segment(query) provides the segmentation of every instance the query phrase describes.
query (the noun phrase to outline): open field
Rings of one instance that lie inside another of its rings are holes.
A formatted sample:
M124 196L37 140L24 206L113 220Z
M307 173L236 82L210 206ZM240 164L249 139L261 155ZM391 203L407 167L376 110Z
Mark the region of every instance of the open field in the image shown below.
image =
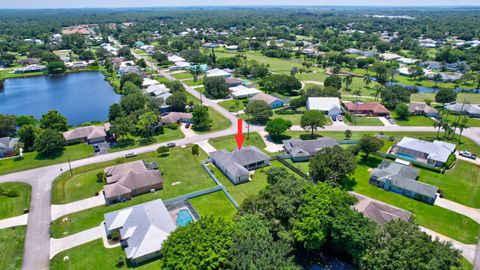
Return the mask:
M12 158L0 160L0 175L24 170L66 162L69 160L67 159L74 160L81 159L93 156L93 146L83 143L73 145L65 146L64 150L48 156L40 155L36 152L30 152L24 153L23 158Z
M19 226L0 230L0 269L11 270L16 269L20 269L22 263L24 242L26 231L26 226Z
M13 197L9 197L4 195L0 195L0 219L3 219L11 217L18 216L24 214L24 209L28 209L30 206L30 202L31 188L28 184L20 183L2 183L0 186L0 190L7 192L14 192L17 196Z
M163 190L134 197L132 200L108 206L100 206L61 217L54 221L51 228L54 237L58 238L73 234L93 227L98 225L103 219L103 214L127 207L156 199L167 199L215 186L215 184L201 166L201 161L207 157L205 153L201 151L199 156L193 156L191 153L191 146L183 149L177 148L171 149L169 156L158 157L153 153L149 153L150 158L146 156L142 159L149 162L154 161L158 163L164 182L164 186Z

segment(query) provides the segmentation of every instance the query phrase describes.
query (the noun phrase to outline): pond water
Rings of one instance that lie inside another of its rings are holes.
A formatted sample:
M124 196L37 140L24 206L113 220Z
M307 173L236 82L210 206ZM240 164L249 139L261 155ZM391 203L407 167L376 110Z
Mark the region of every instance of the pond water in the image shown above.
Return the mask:
M99 72L82 72L78 73L74 73L51 76L43 76L9 79L5 80L3 90L0 90L0 114L27 115L32 115L39 118L49 110L56 109L67 118L68 124L74 126L90 121L104 121L108 119L108 110L110 105L119 101L121 96L115 93L112 86L104 80L103 75Z
M427 87L421 86L416 86L403 84L399 83L391 82L387 82L386 85L399 85L404 87L409 88L415 87L418 91L420 93L437 93L440 88ZM472 89L458 88L453 90L455 90L455 92L459 92L476 93L477 91L477 89Z

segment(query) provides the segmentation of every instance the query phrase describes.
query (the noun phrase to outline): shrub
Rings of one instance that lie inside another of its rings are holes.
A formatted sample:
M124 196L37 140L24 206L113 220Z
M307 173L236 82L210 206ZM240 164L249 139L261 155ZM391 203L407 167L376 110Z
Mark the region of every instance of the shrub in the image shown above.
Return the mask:
M192 150L192 155L198 156L199 154L199 146L196 144L195 143L192 147L191 152Z
M161 147L157 148L157 153L161 155L162 156L167 155L169 152L170 148L166 146L159 146Z
M173 130L177 130L179 126L178 124L174 123L170 124L166 127Z
M124 266L125 265L125 261L121 255L117 260L116 263L116 267L120 268Z
M360 153L360 149L359 149L358 145L351 145L347 147L347 150L351 152L354 156L356 156Z
M96 175L98 184L99 183L102 183L104 181L105 177L105 173L102 171L100 173L99 171Z

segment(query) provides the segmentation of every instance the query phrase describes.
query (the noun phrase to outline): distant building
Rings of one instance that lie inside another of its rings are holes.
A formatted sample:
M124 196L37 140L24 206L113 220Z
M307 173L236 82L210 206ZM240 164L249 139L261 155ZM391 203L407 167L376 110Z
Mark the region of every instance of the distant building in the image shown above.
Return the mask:
M255 95L250 99L253 100L261 100L267 103L272 109L279 108L284 106L284 104L283 100L280 99L271 95L262 92Z
M108 167L104 169L107 184L104 187L104 192L105 200L107 204L128 200L135 196L164 188L163 187L163 179L156 163L147 163L141 160L130 162L114 166Z
M321 111L330 116L336 116L341 114L342 112L339 98L335 97L309 97L307 101L307 105L306 106L307 110L316 110Z
M118 210L104 215L105 221L104 225L107 237L111 238L115 231L120 235L121 244L125 251L127 260L132 264L136 265L154 258L160 256L160 252L163 243L176 228L176 226L170 214L162 200L158 199L153 201Z
M480 117L480 105L470 104L454 103L456 104L451 104L445 105L445 109L453 112L456 114L463 114L467 115L471 117Z
M429 165L433 167L442 167L447 161L450 155L454 153L457 145L437 140L431 142L408 137L404 137L402 140L392 147L390 153L391 153L402 159L423 163Z
M358 201L353 207L355 209L366 217L372 220L378 224L382 225L392 220L399 219L406 221L410 221L412 213L408 211L389 205L379 201L374 200L356 193L352 195L354 195Z
M249 181L250 175L250 171L270 164L270 157L254 146L246 146L248 147L243 147L239 150L234 150L232 153L225 150L221 150L210 153L212 163L234 184L238 184Z
M358 102L344 101L343 103L346 108L349 112L349 113L356 114L360 114L368 116L387 116L390 114L389 110L385 108L382 104L375 102L367 102L369 103Z
M207 70L206 76L209 77L223 77L227 78L232 76L232 74L225 71L221 69L216 68L208 71Z
M17 63L20 65L36 65L40 63L40 59L36 58L24 58L26 59L21 59L17 60Z
M411 198L431 204L434 204L438 189L437 187L421 182L417 181L419 170L415 168L391 161L384 160L378 167L372 171L369 183L376 186L395 193Z
M171 62L184 62L185 60L185 59L179 56L175 55L170 55L172 56L168 56L168 60Z
M40 72L46 71L46 66L40 65L30 65L24 68L19 68L14 70L14 73L19 74L25 73Z
M327 137L318 138L313 140L309 140L293 139L283 141L284 146L283 147L286 153L289 154L292 160L297 162L300 161L304 161L315 155L317 152L326 147L332 147L339 144L334 139Z
M175 112L171 112L166 115L161 117L160 121L161 123L166 125L176 123L191 123L193 115L190 113Z
M382 53L384 54L380 54L380 57L385 60L387 61L396 60L402 58L401 56L393 53Z
M244 83L243 80L242 80L238 78L232 77L227 77L229 78L225 78L225 82L227 83L229 87L233 87L241 85Z
M237 99L247 98L252 97L257 94L260 93L261 93L261 91L255 88L246 87L242 85L238 85L240 86L230 87L229 89L231 93L232 98Z
M438 110L430 106L423 102L411 102L409 105L409 110L410 114L415 115L420 115L430 117L438 117Z
M108 123L102 126L88 126L76 128L65 132L63 132L63 136L67 144L78 142L87 142L91 144L95 143L104 142L106 138L107 134L109 130L109 125Z

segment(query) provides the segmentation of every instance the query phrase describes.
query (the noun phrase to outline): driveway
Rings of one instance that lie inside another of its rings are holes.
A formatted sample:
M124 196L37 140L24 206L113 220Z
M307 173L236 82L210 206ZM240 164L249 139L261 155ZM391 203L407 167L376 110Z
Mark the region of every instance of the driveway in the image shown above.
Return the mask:
M51 238L51 242L49 252L49 259L52 259L56 255L61 252L83 244L102 238L105 233L104 226L102 223L101 225L66 237L58 239L54 238Z

